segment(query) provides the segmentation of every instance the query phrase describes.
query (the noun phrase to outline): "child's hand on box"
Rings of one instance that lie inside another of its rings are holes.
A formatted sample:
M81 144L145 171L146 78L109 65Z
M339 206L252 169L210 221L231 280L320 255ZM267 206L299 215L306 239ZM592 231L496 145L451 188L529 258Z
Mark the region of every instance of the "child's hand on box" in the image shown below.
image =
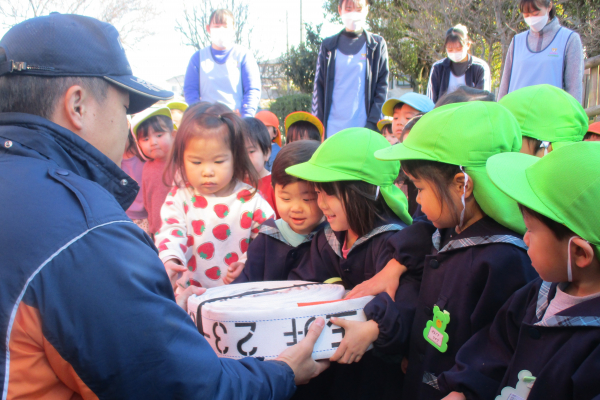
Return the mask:
M228 271L226 275L223 279L224 284L231 284L242 272L245 265L245 263L241 262L234 262L228 267Z
M380 293L387 292L394 301L395 295L398 288L401 275L407 271L407 268L394 259L391 259L385 267L372 278L354 287L344 299L349 299L362 297L372 295L374 296Z
M379 334L378 324L374 320L366 321L351 321L340 318L332 317L331 322L339 327L344 328L345 332L344 336L337 350L329 361L347 364L360 361L367 349L377 338Z

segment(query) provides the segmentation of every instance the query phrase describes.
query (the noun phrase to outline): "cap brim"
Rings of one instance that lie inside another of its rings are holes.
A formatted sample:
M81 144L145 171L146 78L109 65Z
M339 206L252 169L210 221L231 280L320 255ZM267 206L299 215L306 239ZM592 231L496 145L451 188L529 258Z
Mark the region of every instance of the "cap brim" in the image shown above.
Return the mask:
M130 101L128 110L129 114L135 114L151 106L158 101L172 99L175 93L165 90L134 76L104 76L104 79L128 91L130 95Z
M189 107L187 103L175 101L173 102L169 102L166 106L171 110L179 110L183 112Z
M490 157L487 162L486 167L487 173L494 185L509 197L528 208L548 217L555 220L560 220L540 199L532 188L527 177L527 169L541 159L537 157L526 154L510 152L512 153L503 153Z
M552 145L552 149L553 151L562 147L564 147L578 142L552 142L551 145Z
M404 102L397 99L390 99L386 101L382 107L382 111L383 115L392 117L394 108L398 103L402 103Z
M361 178L348 174L312 164L309 161L286 168L285 172L288 174L307 181L316 182L329 182L340 181L361 180Z
M386 161L418 160L423 160L440 161L435 157L433 157L429 154L416 150L412 149L408 147L403 143L399 143L390 147L376 151L375 154L375 158L379 160Z
M393 124L392 123L392 121L388 120L381 120L377 123L377 127L379 130L380 131L382 130L384 126Z
M300 121L306 121L312 123L318 130L322 138L324 137L324 128L322 122L315 116L311 114L303 112L296 112L289 114L286 118L284 122L286 132L293 123Z

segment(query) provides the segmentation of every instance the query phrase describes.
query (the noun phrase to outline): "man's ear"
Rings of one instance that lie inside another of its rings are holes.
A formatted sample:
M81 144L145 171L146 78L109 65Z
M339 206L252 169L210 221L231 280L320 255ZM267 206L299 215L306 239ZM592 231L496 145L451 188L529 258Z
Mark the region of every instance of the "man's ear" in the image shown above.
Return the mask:
M80 85L74 85L68 88L57 105L51 118L52 121L78 134L83 130L84 124L84 115L86 111L86 102L88 94Z
M580 268L584 268L588 267L592 264L595 259L595 255L593 246L582 238L576 237L571 241L571 254L574 254L575 260L575 264Z

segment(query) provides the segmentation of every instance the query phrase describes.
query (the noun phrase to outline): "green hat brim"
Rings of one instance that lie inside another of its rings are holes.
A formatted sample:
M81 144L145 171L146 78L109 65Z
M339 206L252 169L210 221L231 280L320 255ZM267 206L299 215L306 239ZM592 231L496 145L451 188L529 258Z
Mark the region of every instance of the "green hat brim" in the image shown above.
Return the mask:
M340 181L363 180L362 178L349 174L313 164L309 161L286 168L286 173L288 174L307 181L316 182L329 182Z
M562 147L564 147L578 142L568 141L570 142L553 142L551 143L553 151Z
M503 153L491 157L487 162L486 168L488 175L493 183L504 193L509 197L528 208L557 221L561 220L541 201L532 188L528 180L526 170L541 159L527 154L517 153Z
M403 143L399 143L387 148L379 150L375 152L375 158L379 160L385 161L410 160L420 160L439 161L439 159L427 153L417 150L412 149L408 147Z

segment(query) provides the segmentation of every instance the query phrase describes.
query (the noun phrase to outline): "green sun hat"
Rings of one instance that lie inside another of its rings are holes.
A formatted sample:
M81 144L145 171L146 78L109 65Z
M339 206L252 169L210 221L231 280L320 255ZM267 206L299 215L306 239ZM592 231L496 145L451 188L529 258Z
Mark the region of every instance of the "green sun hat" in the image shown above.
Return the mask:
M304 180L314 182L363 181L378 186L386 203L402 221L408 224L412 224L412 219L408 212L408 200L402 191L394 185L394 180L398 177L400 166L399 162L388 163L377 160L373 155L376 151L390 147L389 142L380 134L365 128L348 128L327 139L317 150L308 162L295 165L287 168L286 173Z
M546 84L542 84L522 88L508 94L498 102L508 108L518 121L522 135L551 143L554 150L562 146L581 141L588 130L588 118L583 107L574 97L565 91L554 86Z
M502 225L522 234L526 231L517 203L499 190L490 180L485 169L487 159L495 154L509 152L518 152L522 144L522 138L518 124L514 117L505 107L493 102L466 102L446 105L435 109L426 114L417 122L404 142L376 152L375 157L381 160L427 160L462 166L467 174L474 182L474 197L479 205L486 214Z
M495 155L487 161L487 172L493 183L508 196L527 207L565 226L590 243L596 248L597 256L600 256L600 207L598 203L600 196L600 142L580 142L554 150L541 159L530 155L513 153Z

